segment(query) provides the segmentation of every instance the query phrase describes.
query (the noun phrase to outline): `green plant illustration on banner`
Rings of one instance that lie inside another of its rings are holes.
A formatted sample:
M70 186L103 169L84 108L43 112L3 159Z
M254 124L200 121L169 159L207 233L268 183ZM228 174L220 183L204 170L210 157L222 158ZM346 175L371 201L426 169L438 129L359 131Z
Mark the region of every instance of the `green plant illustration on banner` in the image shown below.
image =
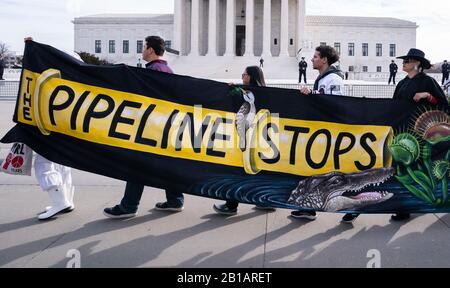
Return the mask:
M413 132L409 132L401 133L394 138L393 142L389 145L389 149L397 165L396 179L415 196L427 203L437 207L445 204L449 204L448 193L448 181L447 177L450 170L450 148L447 152L443 159L432 160L432 153L435 146L440 143L450 141L450 117L444 112L437 110L428 111L420 115L415 122ZM441 189L441 196L437 193Z

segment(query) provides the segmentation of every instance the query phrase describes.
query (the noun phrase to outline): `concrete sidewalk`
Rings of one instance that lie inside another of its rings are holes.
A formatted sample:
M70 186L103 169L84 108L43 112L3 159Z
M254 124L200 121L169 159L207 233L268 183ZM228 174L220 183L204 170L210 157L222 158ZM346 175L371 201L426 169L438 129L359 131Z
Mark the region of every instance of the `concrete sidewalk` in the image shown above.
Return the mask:
M220 201L186 195L185 211L175 214L161 212L153 209L155 203L165 199L164 193L160 190L147 187L140 205L138 217L127 220L109 220L101 213L104 207L112 206L120 201L125 186L123 182L79 171L74 171L74 180L76 187L75 211L48 222L39 222L35 216L49 203L48 195L40 190L34 177L18 177L0 173L0 267L65 267L72 258L65 257L73 248L80 252L81 267L253 267L366 267L374 248L380 252L381 267L450 267L450 215L417 215L407 222L401 223L389 222L390 215L361 215L353 225L339 224L341 215L321 213L316 221L310 222L289 218L290 211L280 209L271 213L256 210L250 205L240 205L238 215L231 217L223 217L213 212L212 205ZM10 121L14 102L2 102L0 109L0 137L13 125ZM4 158L7 151L4 144L0 153L0 159Z

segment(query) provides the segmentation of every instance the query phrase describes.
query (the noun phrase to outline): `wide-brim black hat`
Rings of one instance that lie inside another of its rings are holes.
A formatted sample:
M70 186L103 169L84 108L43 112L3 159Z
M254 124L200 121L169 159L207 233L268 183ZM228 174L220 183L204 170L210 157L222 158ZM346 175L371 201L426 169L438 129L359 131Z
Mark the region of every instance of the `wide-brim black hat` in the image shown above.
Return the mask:
M411 49L410 49L407 55L403 56L397 57L397 59L407 59L411 58L419 61L422 63L422 67L425 69L430 69L431 67L431 62L427 59L425 57L425 53L422 51L418 49L413 48Z

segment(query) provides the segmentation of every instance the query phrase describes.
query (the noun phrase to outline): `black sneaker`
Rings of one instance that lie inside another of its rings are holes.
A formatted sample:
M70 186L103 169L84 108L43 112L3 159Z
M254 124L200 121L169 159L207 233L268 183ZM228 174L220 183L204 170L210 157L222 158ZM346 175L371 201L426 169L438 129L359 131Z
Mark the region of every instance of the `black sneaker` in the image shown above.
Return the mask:
M305 211L299 210L297 211L292 211L291 213L291 217L297 218L300 219L304 219L311 220L311 221L316 219L316 212L314 211Z
M164 211L179 212L183 211L184 207L183 206L177 207L171 206L167 203L169 202L160 202L155 205L155 209L157 210Z
M227 215L236 215L237 213L237 208L233 209L230 209L226 204L222 204L218 205L214 204L213 207L213 208L218 214Z
M391 216L391 220L396 221L402 221L406 220L410 218L410 213L397 213Z
M341 221L343 223L349 223L347 224L353 223L360 214L356 213L348 213L344 215Z
M116 205L116 206L109 208L105 208L103 212L104 215L110 218L116 219L131 218L136 216L137 214L136 212L132 213L126 212L121 209L119 205Z

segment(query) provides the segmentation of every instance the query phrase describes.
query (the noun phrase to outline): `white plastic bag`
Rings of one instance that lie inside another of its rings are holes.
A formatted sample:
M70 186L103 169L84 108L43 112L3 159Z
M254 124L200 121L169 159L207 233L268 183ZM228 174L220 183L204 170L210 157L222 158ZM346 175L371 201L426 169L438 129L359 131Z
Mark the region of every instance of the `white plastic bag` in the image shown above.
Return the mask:
M7 157L1 165L1 171L2 171L8 174L16 175L31 176L32 162L33 154L33 150L26 145L22 143L15 143L12 147Z

